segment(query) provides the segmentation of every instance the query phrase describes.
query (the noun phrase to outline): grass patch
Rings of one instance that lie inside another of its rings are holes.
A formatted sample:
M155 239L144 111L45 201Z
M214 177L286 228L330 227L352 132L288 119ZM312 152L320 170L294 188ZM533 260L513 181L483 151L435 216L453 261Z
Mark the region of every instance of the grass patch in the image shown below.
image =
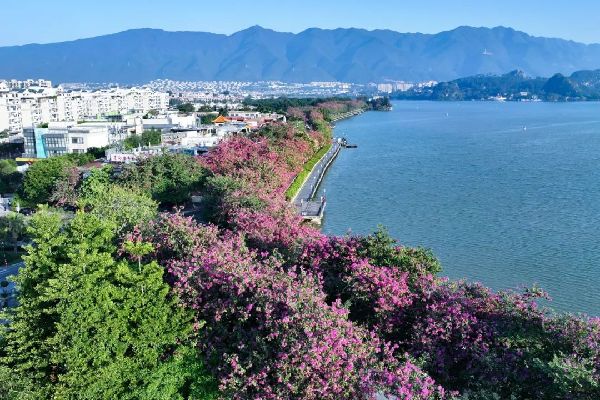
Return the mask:
M296 176L294 180L285 193L286 199L289 200L293 198L298 192L304 183L308 176L310 172L313 168L319 161L332 147L332 143L328 143L316 152L304 165L302 171Z

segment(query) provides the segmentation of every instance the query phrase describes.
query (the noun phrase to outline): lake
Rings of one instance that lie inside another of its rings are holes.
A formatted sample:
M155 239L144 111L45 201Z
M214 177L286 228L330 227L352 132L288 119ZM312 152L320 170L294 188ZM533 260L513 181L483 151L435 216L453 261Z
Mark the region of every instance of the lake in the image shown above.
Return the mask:
M559 310L600 315L600 103L407 102L395 102L392 112L369 112L337 124L334 135L347 137L349 142L357 144L357 149L344 149L332 165L319 190L328 198L322 232L329 234L370 233L381 223L404 245L430 247L442 262L444 276L479 281L495 289L520 288L536 284L550 293L553 307Z

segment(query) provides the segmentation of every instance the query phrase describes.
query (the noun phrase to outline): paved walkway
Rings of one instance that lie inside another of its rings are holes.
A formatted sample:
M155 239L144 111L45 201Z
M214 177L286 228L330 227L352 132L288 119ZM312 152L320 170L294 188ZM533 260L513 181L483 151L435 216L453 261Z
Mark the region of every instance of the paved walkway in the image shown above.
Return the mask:
M305 182L300 189L294 201L294 204L297 208L301 216L317 216L320 214L324 199L313 200L325 172L329 164L335 157L340 148L340 143L335 142L330 149L315 166Z
M15 285L13 282L9 282L9 286L5 288L0 288L0 293L7 293L8 297L4 298L4 296L0 297L0 309L4 308L5 302L8 307L13 307L17 305L16 300ZM7 280L9 276L16 275L20 267L24 266L24 262L20 262L6 266L0 266L0 282ZM0 323L4 323L4 321L0 319Z
M9 277L7 276L16 275L17 273L19 268L23 266L25 262L17 262L19 263L12 264L6 267L7 266L0 266L0 281L4 281Z

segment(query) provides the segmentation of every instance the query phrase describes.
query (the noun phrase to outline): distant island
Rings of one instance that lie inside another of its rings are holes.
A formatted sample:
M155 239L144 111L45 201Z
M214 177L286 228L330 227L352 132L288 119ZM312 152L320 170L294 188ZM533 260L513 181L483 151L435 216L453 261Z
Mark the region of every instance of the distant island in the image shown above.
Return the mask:
M549 78L535 77L529 77L522 71L516 70L503 75L477 75L439 83L430 87L414 87L406 91L392 93L392 99L448 101L481 100L514 101L595 101L600 100L600 70L584 70L575 72L568 76L558 73Z

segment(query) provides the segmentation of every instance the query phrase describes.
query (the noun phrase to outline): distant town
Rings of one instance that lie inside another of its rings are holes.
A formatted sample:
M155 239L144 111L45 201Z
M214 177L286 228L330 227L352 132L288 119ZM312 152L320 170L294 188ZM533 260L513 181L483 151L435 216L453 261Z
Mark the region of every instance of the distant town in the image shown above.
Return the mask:
M265 123L286 119L283 115L256 112L245 100L284 97L309 98L375 96L435 85L435 81L418 83L396 82L363 85L337 82L290 83L278 82L188 82L168 80L156 80L140 87L122 87L113 83L67 83L56 85L45 79L12 80L0 80L0 142L17 144L22 143L23 149L20 160L25 161L71 153L85 153L91 148L108 148L107 161L128 162L158 151L167 145L171 151L196 154L207 150L229 135L262 127ZM124 140L133 135L140 135L147 130L158 130L163 136L159 143L144 143L134 149L122 145Z

